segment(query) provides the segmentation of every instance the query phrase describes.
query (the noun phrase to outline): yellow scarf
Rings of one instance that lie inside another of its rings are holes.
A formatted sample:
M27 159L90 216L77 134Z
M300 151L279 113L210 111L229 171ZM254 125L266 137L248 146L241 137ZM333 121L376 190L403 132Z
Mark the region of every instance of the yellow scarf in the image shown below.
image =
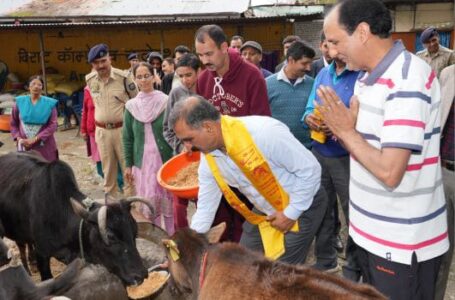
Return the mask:
M287 206L289 202L289 197L275 177L270 167L262 154L255 144L252 138L242 122L235 118L227 116L221 116L221 128L224 142L228 156L231 158L256 189L277 211L283 211ZM285 251L284 242L284 234L270 225L265 216L254 213L242 202L226 183L221 174L212 155L206 153L205 157L209 167L218 185L229 204L249 222L258 226L260 233L266 257L276 259L282 255ZM297 221L291 230L295 232L299 230Z

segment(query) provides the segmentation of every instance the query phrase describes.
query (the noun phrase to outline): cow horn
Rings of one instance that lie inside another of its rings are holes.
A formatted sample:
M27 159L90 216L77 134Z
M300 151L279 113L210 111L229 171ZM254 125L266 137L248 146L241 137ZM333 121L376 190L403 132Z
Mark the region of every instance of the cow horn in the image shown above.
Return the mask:
M123 200L127 203L140 202L146 205L150 210L152 216L155 216L155 211L153 207L145 198L137 196L131 196L133 197L129 197L125 200Z
M87 211L79 201L71 197L70 200L71 205L75 213L83 219L87 219L89 215L88 211Z
M109 241L107 235L107 226L106 222L107 218L107 206L101 206L99 210L98 209L97 217L98 225L101 237L105 244L108 245L109 243Z

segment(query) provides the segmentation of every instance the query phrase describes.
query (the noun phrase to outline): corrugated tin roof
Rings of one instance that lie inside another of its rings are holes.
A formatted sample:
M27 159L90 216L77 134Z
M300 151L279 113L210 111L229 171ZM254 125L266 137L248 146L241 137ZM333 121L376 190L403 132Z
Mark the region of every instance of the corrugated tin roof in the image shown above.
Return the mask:
M338 1L336 0L251 0L250 5L250 7L261 6L269 6L276 5L274 6L285 5L291 5L295 6L300 5L319 5L330 4L334 4Z
M191 15L199 16L210 15L239 15L247 10L249 5L249 0L232 0L228 1L210 0L107 0L5 0L0 2L0 17L7 18L15 17L22 18L45 17L65 17L116 16L120 17L127 16L158 16Z
M177 20L173 20L160 19L158 20L152 20L130 21L114 21L80 22L48 22L26 23L4 24L0 24L0 28L18 28L37 27L41 28L46 27L75 27L82 26L80 27L89 26L105 26L128 25L138 25L155 24L178 23L186 23L189 21L183 19ZM193 19L192 22L203 21L203 20L199 20ZM214 19L204 19L204 21L210 20Z
M10 29L37 28L60 27L82 27L105 26L114 26L129 25L133 26L138 25L160 25L183 24L200 24L215 23L220 24L233 22L244 23L256 22L258 20L267 21L282 20L286 17L276 17L273 16L269 17L245 18L238 17L220 18L187 19L183 18L167 19L142 20L130 21L126 20L118 21L100 21L94 22L90 21L86 22L79 22L77 21L73 22L69 21L65 22L49 22L7 23L0 23L0 28ZM312 17L303 15L295 18L306 20Z
M324 6L260 6L258 7L252 7L251 10L254 16L257 17L280 16L298 16L307 15L322 14L324 11Z
M296 6L288 5L297 1L291 0L232 0L228 1L212 0L84 0L0 0L0 27L7 28L41 27L94 26L149 24L159 24L205 22L237 19L242 20L253 18L268 18L292 16L294 18L299 16L304 17L310 15L320 14L324 11L322 6L304 6L300 4ZM333 1L331 0L301 0L296 2L309 1ZM267 6L256 6L258 4Z

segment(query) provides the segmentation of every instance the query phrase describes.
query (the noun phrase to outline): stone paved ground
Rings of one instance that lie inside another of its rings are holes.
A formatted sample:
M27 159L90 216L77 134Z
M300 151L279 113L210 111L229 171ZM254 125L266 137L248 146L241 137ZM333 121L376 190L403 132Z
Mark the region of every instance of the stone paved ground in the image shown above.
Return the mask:
M95 199L103 198L102 184L102 180L97 174L93 163L86 155L86 147L85 143L81 138L77 136L77 130L68 130L66 131L60 131L56 133L56 138L60 154L60 158L70 164L74 171L79 185L82 191L91 197ZM455 261L453 261L445 299L450 300L455 300ZM0 154L4 154L10 151L14 151L14 145L10 137L9 133L4 133L0 132L0 139L5 145L0 148ZM61 264L55 261L52 265L56 273L64 267ZM310 264L314 262L314 255L310 254L308 258L308 263ZM195 206L191 206L189 215L191 216ZM340 265L344 263L343 259L339 258ZM33 279L38 280L38 276L35 275ZM346 230L344 230L344 235L346 235Z

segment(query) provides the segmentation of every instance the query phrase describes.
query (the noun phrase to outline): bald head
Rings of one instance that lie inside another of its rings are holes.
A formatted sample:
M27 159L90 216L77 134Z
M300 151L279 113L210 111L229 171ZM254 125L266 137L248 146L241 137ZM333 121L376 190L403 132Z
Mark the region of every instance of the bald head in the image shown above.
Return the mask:
M349 70L365 70L369 72L374 68L393 45L393 41L390 36L391 26L391 18L388 10L380 0L344 0L335 6L324 20L324 33L328 43L330 55L346 63Z
M392 28L392 19L389 11L382 1L376 0L344 0L335 5L326 18L335 22L351 36L356 30L359 24L364 23L368 25L371 33L381 38L386 38L390 37Z
M221 116L215 107L201 96L192 96L178 102L171 111L169 119L169 124L177 137L188 151L198 150L204 153L208 153L217 149L223 149L223 137L221 131L221 124L220 120Z
M333 22L337 24L338 26L339 12L339 4L338 4L334 6L333 6L324 18L323 26L328 23L332 23ZM327 38L324 28L322 32L324 35L325 40L327 40Z
M169 124L171 128L174 128L178 121L183 120L190 127L195 129L200 128L204 121L216 121L220 120L220 114L216 108L204 98L198 95L194 95L180 101L175 104L170 113L169 120Z

